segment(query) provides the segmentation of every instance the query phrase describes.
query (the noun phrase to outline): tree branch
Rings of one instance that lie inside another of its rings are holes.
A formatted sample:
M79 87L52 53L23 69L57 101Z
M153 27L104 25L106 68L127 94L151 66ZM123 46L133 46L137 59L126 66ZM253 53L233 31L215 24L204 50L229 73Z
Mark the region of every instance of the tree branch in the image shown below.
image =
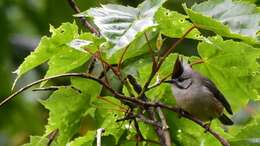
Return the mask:
M166 146L171 146L171 139L170 134L168 128L169 130L169 127L165 118L164 114L161 109L160 107L156 107L156 109L161 120L162 126L162 132L163 132L162 134L164 137L165 142Z
M38 80L27 85L21 88L6 98L0 103L0 107L8 101L10 100L17 95L27 89L42 82L53 79L63 77L78 77L91 79L98 82L99 83L109 90L109 91L114 94L116 98L117 97L121 99L126 97L126 98L130 98L127 100L131 101L131 97L127 97L123 95L119 93L118 93L109 86L104 82L101 80L94 77L89 74L85 73L65 73L67 74L63 74L52 76Z
M91 79L97 82L102 85L111 92L114 96L116 98L123 101L127 101L131 103L132 104L139 105L147 109L151 107L159 107L170 110L174 112L179 113L181 116L186 118L196 123L205 129L217 139L224 146L230 146L227 140L220 135L209 127L205 126L205 123L199 119L193 116L186 112L179 112L181 111L179 108L172 106L167 105L162 103L156 102L152 102L140 100L140 99L127 96L121 94L114 90L104 82L103 81L93 77L90 75L86 73L68 73L66 74L62 74L45 78L38 80L27 85L15 92L3 100L0 104L0 106L1 106L14 97L25 90L35 85L48 80L63 77L79 77L84 78Z
M142 114L138 114L136 117L138 121L141 121L148 124L161 128L163 128L160 122L152 120L147 118L143 115Z
M151 55L152 60L153 64L153 68L152 69L154 70L156 68L157 64L154 53L152 49L152 47L149 40L148 36L146 32L144 32L144 35L148 45L148 50Z
M85 17L79 17L80 20L84 27L88 29L90 32L94 33L98 36L100 36L100 35L99 31L88 22ZM81 12L75 1L76 0L68 0L68 2L70 6L76 13L80 13Z

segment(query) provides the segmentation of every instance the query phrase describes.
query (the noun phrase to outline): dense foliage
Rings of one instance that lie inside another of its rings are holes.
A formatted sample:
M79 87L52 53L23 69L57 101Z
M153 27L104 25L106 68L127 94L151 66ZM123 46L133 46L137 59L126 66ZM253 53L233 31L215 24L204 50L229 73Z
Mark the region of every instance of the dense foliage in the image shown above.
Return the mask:
M230 103L235 114L232 118L236 124L228 127L222 125L216 120L212 121L211 128L227 139L231 146L260 145L260 118L255 112L260 109L251 107L259 100L260 92L259 56L260 52L260 8L251 3L238 1L224 0L209 0L189 7L183 4L184 13L168 9L164 7L165 0L146 0L135 8L128 6L113 4L102 5L74 15L78 20L78 17L90 20L101 35L80 30L75 22L66 22L57 27L50 26L50 36L43 36L38 46L23 62L15 72L18 80L29 71L46 62L49 64L44 78L51 78L40 83L38 90L54 90L47 100L40 100L40 102L49 112L48 122L45 128L45 133L40 136L30 136L30 142L24 146L64 145L77 146L96 145L96 130L103 127L105 131L102 135L102 145L112 146L117 145L131 146L137 143L141 145L154 145L161 140L154 125L137 116L140 114L148 119L160 121L160 110L153 109L157 118L153 119L149 117L149 105L147 110L141 105L118 96L118 94L147 102L150 101L154 103L158 102L173 106L175 102L169 86L161 82L166 80L172 72L177 55L182 55L193 64L193 68L213 81L222 92ZM217 146L221 143L197 124L185 118L178 119L178 114L170 110L163 109L162 111L166 118L172 145L194 146L203 145ZM251 119L241 117L241 107L247 107L251 109L250 113ZM193 54L187 53L187 48L192 49ZM59 76L65 77L55 82ZM84 73L76 76L72 73ZM129 76L133 77L137 83L132 80ZM149 99L142 99L144 96Z

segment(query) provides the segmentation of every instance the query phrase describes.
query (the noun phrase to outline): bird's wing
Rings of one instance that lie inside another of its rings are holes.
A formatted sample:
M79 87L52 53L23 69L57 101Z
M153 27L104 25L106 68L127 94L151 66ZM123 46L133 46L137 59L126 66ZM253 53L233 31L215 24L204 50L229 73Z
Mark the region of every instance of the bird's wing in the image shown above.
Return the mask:
M227 111L228 113L233 114L231 107L227 100L225 99L224 95L220 92L212 81L208 79L203 77L202 82L203 80L203 85L205 85L213 94L216 99L220 101Z

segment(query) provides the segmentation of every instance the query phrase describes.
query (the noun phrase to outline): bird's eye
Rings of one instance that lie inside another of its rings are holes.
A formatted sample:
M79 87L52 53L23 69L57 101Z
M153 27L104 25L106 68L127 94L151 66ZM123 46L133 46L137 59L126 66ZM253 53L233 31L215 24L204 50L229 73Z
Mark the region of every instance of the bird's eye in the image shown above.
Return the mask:
M180 82L182 82L186 79L184 78L178 78L179 83Z
M182 76L177 79L179 80L177 81L182 82L186 80L190 78L188 77L182 77Z

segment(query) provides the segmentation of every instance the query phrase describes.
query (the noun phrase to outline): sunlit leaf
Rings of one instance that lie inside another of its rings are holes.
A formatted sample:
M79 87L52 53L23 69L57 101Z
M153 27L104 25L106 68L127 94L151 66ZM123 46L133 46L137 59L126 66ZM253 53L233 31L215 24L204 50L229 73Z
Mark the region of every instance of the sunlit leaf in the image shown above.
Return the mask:
M37 48L30 55L26 57L24 61L15 72L18 76L18 78L30 70L45 62L58 52L59 52L61 47L62 47L67 43L71 41L74 38L78 36L78 29L76 24L67 23L63 23L60 27L56 29L52 26L50 26L50 32L52 33L51 37L48 37L44 36L41 40Z
M102 7L98 8L92 8L82 13L75 15L78 16L85 16L94 18L94 22L98 27L101 33L104 37L115 45L109 52L109 57L116 52L116 51L125 47L134 40L139 33L152 26L155 26L156 24L154 21L154 14L158 9L166 0L147 0L142 3L136 8L128 6L117 5L113 4L102 5Z
M66 145L73 146L92 146L93 143L96 138L96 131L88 131L86 135L79 137L75 139L68 144Z
M129 124L127 123L117 123L116 120L117 120L124 117L124 112L127 108L118 100L113 97L107 96L106 97L102 97L98 98L92 103L97 109L95 113L95 118L98 125L98 128L104 128L105 130L104 134L102 135L107 136L111 135L115 137L116 143L117 143L119 139L122 135L123 133L126 129L125 124Z
M187 31L192 27L193 27L193 24L187 21L188 16L181 14L175 11L171 11L167 9L163 8L161 8L157 11L156 16L156 21L158 24L158 26L162 34L167 36L169 37L178 38L182 37L185 33ZM200 33L197 29L193 29L187 36L187 38L198 39L200 39Z
M49 139L47 137L39 136L31 136L30 138L30 142L26 144L22 145L25 146L45 146L49 143ZM52 141L50 146L58 146L58 144L54 141Z
M244 40L250 43L259 43L260 37L257 33L260 29L260 23L259 25L260 17L260 12L257 10L255 5L243 2L232 2L232 0L210 0L199 4L193 5L191 9L187 8L185 4L184 6L185 10L188 15L193 22L201 28L213 31L220 35L228 37L236 38Z
M85 95L80 93L74 89L73 89L69 87L63 87L65 88L61 88L53 93L46 101L42 101L42 103L50 112L49 111L49 116L48 123L46 127L46 133L50 133L52 131L56 129L59 129L59 133L57 139L57 143L60 145L64 145L68 142L70 141L73 136L77 131L79 127L80 120L82 117L85 111L89 108L88 103L89 105L89 100L88 96Z

